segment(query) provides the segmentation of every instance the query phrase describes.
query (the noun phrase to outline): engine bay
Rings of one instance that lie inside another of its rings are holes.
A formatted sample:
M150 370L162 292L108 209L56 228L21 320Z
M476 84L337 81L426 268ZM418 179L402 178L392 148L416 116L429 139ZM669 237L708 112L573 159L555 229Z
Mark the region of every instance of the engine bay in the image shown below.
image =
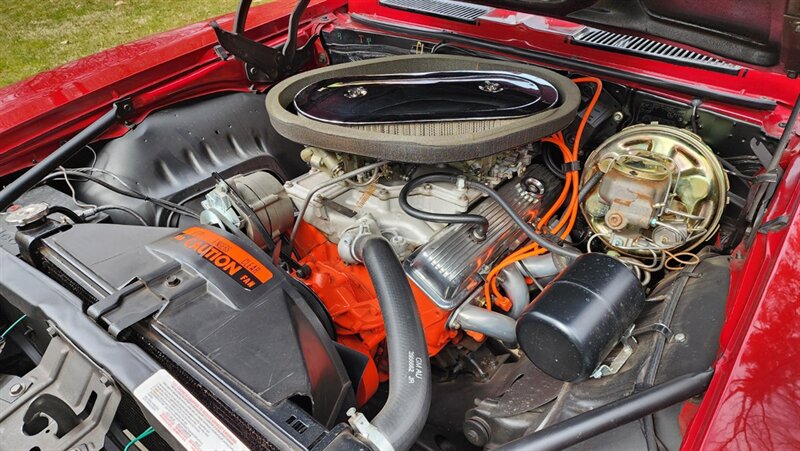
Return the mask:
M393 36L366 57L342 29L321 34L331 65L297 73L261 92L223 93L162 108L117 138L90 144L20 197L0 218L2 242L10 267L23 262L47 275L52 291L76 300L65 315L91 321L116 342L139 348L165 372L142 381L109 383L107 423L61 413L94 409L98 389L80 391L69 406L41 401L36 374L53 365L54 342L64 341L55 322L26 320L26 331L0 346L0 383L25 386L25 407L6 405L0 428L17 420L27 432L14 437L14 445L55 450L73 435L99 450L108 430L159 423L163 429L143 442L151 449L190 447L195 437L165 420L164 412L195 402L211 413L220 448L276 449L298 446L310 449L525 449L517 440L539 433L535 448L551 449L559 424L690 374L708 384L730 288L730 254L747 232L744 220L755 177L767 164L750 150L755 140L771 155L779 144L756 124L616 82L516 61L459 52L394 56L418 40ZM699 399L688 395L580 442L580 449L679 449L685 414ZM171 380L184 387L180 400L163 398ZM31 432L33 418L45 418L57 427ZM97 384L107 365L99 363L86 377ZM291 438L282 444L265 438L279 433Z

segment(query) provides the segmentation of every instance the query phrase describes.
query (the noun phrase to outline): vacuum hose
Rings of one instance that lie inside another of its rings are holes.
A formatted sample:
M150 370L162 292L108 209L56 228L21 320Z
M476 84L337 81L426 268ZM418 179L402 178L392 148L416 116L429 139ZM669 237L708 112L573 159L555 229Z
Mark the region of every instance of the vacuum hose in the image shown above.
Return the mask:
M402 189L399 195L399 203L402 210L407 214L415 218L430 222L445 223L449 224L456 223L472 224L476 226L475 232L484 239L489 227L488 219L480 215L463 213L439 213L424 211L411 206L408 200L411 191L418 187L428 183L444 182L449 183L457 183L457 177L452 175L444 174L430 174L410 180Z
M368 236L360 240L355 253L366 267L376 292L385 325L389 365L389 392L388 399L382 409L371 422L372 429L360 434L375 449L392 449L402 451L410 449L422 430L428 415L431 399L431 378L427 344L417 307L410 285L399 261L390 244L380 236ZM370 432L375 433L377 439L370 438Z
M401 209L408 215L421 220L432 222L455 223L468 223L475 224L480 228L475 230L478 236L485 236L488 229L488 220L480 215L470 214L446 214L423 211L410 205L408 198L412 190L427 183L459 183L459 176L447 174L430 174L418 177L409 181L400 192L399 201ZM481 192L490 198L500 206L530 239L553 254L565 257L571 260L581 255L580 251L550 241L538 232L521 216L494 190L478 182L469 180L462 180L463 184L468 188Z

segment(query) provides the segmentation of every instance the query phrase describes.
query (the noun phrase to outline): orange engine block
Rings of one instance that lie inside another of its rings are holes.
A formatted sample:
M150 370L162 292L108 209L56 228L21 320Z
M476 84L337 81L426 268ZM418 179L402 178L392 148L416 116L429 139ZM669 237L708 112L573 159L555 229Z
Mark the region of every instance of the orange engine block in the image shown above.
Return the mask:
M310 268L310 276L301 280L313 290L325 305L333 320L339 343L372 357L379 377L373 381L363 381L358 391L359 401L365 401L376 391L378 380L383 381L388 379L388 367L384 347L386 335L378 301L366 268L362 265L347 265L340 259L336 245L328 241L322 233L312 226L302 222L296 237L295 248L302 257L300 263ZM429 355L435 355L447 344L459 334L445 326L450 312L438 308L413 282L410 282L425 333Z

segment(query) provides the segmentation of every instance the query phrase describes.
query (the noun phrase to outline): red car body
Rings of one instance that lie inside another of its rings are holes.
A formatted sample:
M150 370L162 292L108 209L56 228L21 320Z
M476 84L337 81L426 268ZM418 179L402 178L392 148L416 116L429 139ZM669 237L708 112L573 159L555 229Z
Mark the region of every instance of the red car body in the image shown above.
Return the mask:
M758 234L750 246L741 245L733 252L730 296L713 381L700 403L686 402L681 419L686 425L683 449L800 449L800 301L800 156L800 126L796 124L781 165L785 172L763 222L784 219L786 224ZM137 114L134 123L164 105L218 92L267 88L249 84L239 61L219 59L214 50L216 38L208 23L199 23L126 44L71 63L0 90L0 175L10 175L34 164L105 112L116 98L131 97ZM788 78L781 67L749 67L735 75L725 74L586 47L567 45L567 38L584 26L565 21L495 9L490 18L477 24L464 24L384 7L376 0L316 0L306 9L300 31L300 45L316 30L336 22L349 28L369 30L367 26L352 21L353 15L409 26L448 31L463 36L476 37L508 47L532 50L612 68L624 73L639 74L748 98L773 101L775 108L757 109L709 101L703 107L761 125L766 134L777 138L784 130L791 106L800 93L800 80ZM246 36L274 46L283 41L294 1L284 0L253 8L248 18ZM671 98L688 101L690 96L626 80L602 77ZM108 131L103 138L123 135L127 128L120 126ZM232 29L231 15L217 19L222 28ZM316 62L325 63L324 49L318 45ZM532 63L548 66L532 58Z

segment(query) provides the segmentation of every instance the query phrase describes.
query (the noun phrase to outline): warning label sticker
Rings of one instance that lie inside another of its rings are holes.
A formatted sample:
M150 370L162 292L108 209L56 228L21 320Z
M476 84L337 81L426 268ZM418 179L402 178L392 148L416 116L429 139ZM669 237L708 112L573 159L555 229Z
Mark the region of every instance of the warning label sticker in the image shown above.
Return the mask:
M225 450L249 450L244 444L175 379L166 370L161 369L140 385L134 391L134 395L147 410L159 421L184 448L190 451Z
M235 280L245 288L252 289L266 282L272 278L272 273L259 261L245 250L229 240L209 230L199 227L191 227L176 235L174 239L181 242L185 248L197 254L211 263L222 272Z

